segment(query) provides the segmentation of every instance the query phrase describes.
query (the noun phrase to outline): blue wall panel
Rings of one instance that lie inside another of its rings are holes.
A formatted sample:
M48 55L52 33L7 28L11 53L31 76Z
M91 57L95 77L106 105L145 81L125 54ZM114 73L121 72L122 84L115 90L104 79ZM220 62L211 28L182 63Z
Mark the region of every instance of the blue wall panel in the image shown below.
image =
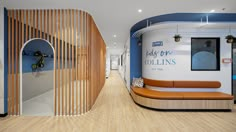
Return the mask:
M36 64L39 59L39 57L34 56L34 54L36 51L40 51L42 53L46 55L48 55L48 57L45 57L44 62L45 60L44 67L45 68L40 68L37 70L44 71L53 70L54 61L53 54L53 50L49 44L45 41L44 40L36 39L31 41L24 47L22 59L22 69L23 73L33 72L32 71L32 64Z
M8 27L7 11L6 7L5 9L4 7L4 111L6 114L8 110L7 107L8 109L8 104L7 100L8 96L7 97L8 93L8 31L7 33Z
M135 76L135 78L142 77L142 46L139 46L138 43L138 39L131 37L130 38L130 84Z

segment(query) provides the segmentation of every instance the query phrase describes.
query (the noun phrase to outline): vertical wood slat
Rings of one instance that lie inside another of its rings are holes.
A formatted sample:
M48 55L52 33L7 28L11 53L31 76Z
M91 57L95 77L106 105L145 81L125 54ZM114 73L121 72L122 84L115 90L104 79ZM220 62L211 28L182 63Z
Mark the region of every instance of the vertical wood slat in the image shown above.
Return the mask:
M11 58L12 56L11 61L12 61L11 64L12 69L11 78L12 76L11 81L12 83L11 88L12 86L11 93L12 91L11 95L12 93L11 97L12 95L11 100L12 102L11 107L12 111L11 111L13 115L15 114L14 110L15 100L14 102L15 97L14 95L15 91L14 93L15 85L15 79L14 74L15 74L14 70L15 72L14 67L14 57L15 45L14 47L15 40L15 36L14 32L15 34L14 29L15 31L14 17L15 15L14 14L15 10L13 10L12 13L12 44L11 49L12 47L11 54Z
M16 45L15 51L16 55L15 54L16 60L15 58L16 62L16 65L15 63L16 67L16 72L15 76L16 74L16 80L15 78L16 82L15 96L16 100L15 98L16 101L14 105L17 107L15 107L16 109L15 108L16 113L14 114L18 115L18 103L19 105L18 100L18 91L19 87L18 82L18 62L19 64L18 59L18 49L19 51L18 44L19 44L18 41L18 34L19 36L18 31L18 26L19 20L18 18L19 14L19 10L16 10L16 22L15 20L16 27L15 25L16 29L15 31L16 39L15 45Z
M78 100L78 91L79 93L78 88L79 90L78 83L78 34L79 28L78 30L79 26L79 23L78 10L76 10L76 54L75 52L76 58L76 72L75 70L76 76L76 115L78 115L78 106L79 108L78 103L79 103Z
M69 53L69 115L71 115L71 10L69 10L69 21L68 30L69 28L68 35L68 39Z
M24 34L25 34L25 28L24 28L24 17L25 15L24 15L24 10L21 10L21 48L20 48L20 52L22 47L23 47L24 44ZM21 102L19 102L19 107ZM19 110L19 114L21 111ZM20 109L20 108L19 109Z
M21 41L21 49L24 44L24 30L25 32L24 23L24 10L21 10L21 38L22 36Z
M82 63L83 61L82 66L83 64L82 69L83 67L82 73L83 78L82 76L82 78L83 82L82 80L83 84L83 113L85 113L85 100L86 102L85 92L86 88L85 90L85 53L84 55L85 47L85 42L86 40L85 27L86 24L85 19L86 21L85 16L85 12L83 12L83 36L82 51Z
M31 12L32 11L28 10L29 18L29 39L31 39L32 38L31 33L31 32L32 26L31 28L32 24L32 21L31 23L32 19Z
M34 37L33 32L34 27L33 20L33 10L30 10L30 15L31 13L30 20L30 25L31 25L30 29L31 33L30 38L33 38Z
M83 113L82 108L83 101L82 92L82 81L81 77L82 79L82 73L81 75L82 71L81 73L82 69L82 59L81 61L82 56L81 58L82 54L81 52L82 50L81 51L82 47L83 35L82 31L83 31L82 27L83 28L82 24L83 26L83 19L82 14L83 14L81 10L80 13L80 44L79 49L80 47L79 56L79 63L80 61L79 66L80 69L79 70L80 74L79 75L80 89L80 114L82 114Z
M42 12L44 11L40 10L39 9L40 15L40 19L39 17L40 23L40 33L39 37L42 38Z
M61 107L60 102L61 104L60 97L61 96L60 93L61 89L60 84L60 75L61 77L60 70L61 70L60 67L60 49L61 51L60 47L60 43L61 45L60 40L60 13L61 13L59 9L58 12L58 16L57 14L58 18L58 28L57 26L58 30L58 36L57 40L58 38L57 46L58 44L58 49L57 53L58 61L57 59L58 65L57 63L58 67L57 65L58 69L57 72L58 72L57 77L57 81L58 83L57 88L58 90L57 89L58 93L57 92L58 100L58 115L60 115L60 105Z
M69 70L68 65L68 17L69 13L68 15L68 10L65 10L65 28L66 26L65 31L65 66L66 64L65 73L65 77L66 75L65 82L65 114L68 115L68 111L69 105L68 100L69 102L68 97L68 76L69 78L68 73L68 68Z
M39 13L38 9L36 10L35 10L36 24L36 28L35 26L36 30L35 28L36 32L36 38L39 38L38 31L38 27L39 23L38 25L38 19Z
M65 115L64 110L64 28L65 30L64 25L64 10L62 10L62 28L61 26L62 30L61 28L62 37L62 41L61 39L62 43L62 54L61 52L62 56L62 59L61 57L62 63L62 69L61 67L62 71L62 86L61 84L62 88L62 115Z
M84 94L83 92L84 96L84 114L86 111L86 100L87 102L86 97L86 53L85 55L86 51L86 13L84 13L84 26L83 24L84 30L84 36L83 51L83 58L84 62L83 67L84 67L83 72L83 77L84 75L83 80L83 82L84 86L83 84L84 90Z
M49 14L50 10L46 10L47 14L46 12L47 16L47 25L46 23L47 27L47 32L46 30L47 35L47 39L49 42L49 38L50 34L49 31L50 27L49 22Z
M8 12L8 112L11 116L12 112L11 114L11 82L10 84L11 76L11 67L10 69L11 63L10 65L11 61L11 39L10 35L11 37L11 31L10 33L11 29L11 15L12 11L10 9Z
M71 29L72 35L71 33L72 37L72 44L71 42L72 48L72 68L71 66L72 70L71 68L72 72L72 81L71 79L72 83L72 97L71 95L72 99L72 115L74 115L74 80L75 82L74 77L74 45L75 47L74 40L74 10L72 10L72 24Z
M56 84L56 67L57 69L56 64L56 59L57 55L56 57L57 53L56 55L57 51L56 36L56 10L53 10L53 16L54 14L53 18L53 22L54 28L53 27L54 38L54 46L55 50L54 55L54 114L57 115L57 98L56 95L57 97ZM40 34L41 36L41 32L40 30Z
M25 39L27 42L28 38L28 10L26 10L26 37Z
M50 41L54 48L53 39L53 10L50 10L50 22L51 28L50 29L50 33L49 33L51 37L50 40ZM54 94L54 96L55 96L55 95Z
M46 41L47 37L46 39L46 10L43 11L44 15L43 13L44 23L43 21L44 25L43 27L44 27L43 33L43 37Z
M35 29L37 28L35 22L35 10L32 10L32 14L33 24L32 28L33 26L32 31L33 29L32 38L35 38Z
M89 62L88 59L88 51L89 37L88 33L89 29L88 26L89 28L89 16L86 12L87 18L86 16L87 19L86 24L87 22L86 31L86 35L87 33L86 37L87 35L86 39L87 37L86 42L86 102L87 100L86 105L86 109L88 112L89 108L89 95L88 97L89 88L88 73Z

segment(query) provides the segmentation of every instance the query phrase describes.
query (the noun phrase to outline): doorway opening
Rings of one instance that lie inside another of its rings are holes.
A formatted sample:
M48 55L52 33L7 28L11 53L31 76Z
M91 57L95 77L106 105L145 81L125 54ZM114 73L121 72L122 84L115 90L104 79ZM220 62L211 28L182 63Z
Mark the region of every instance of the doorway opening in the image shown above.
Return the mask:
M112 70L118 70L119 66L119 56L117 55L111 55L110 57L111 65L110 63L111 69Z
M46 40L37 38L29 40L25 43L21 50L20 55L20 110L20 114L22 115L39 116L50 116L54 115L54 94L53 90L54 86L54 68L55 70L54 63L54 49L51 44Z

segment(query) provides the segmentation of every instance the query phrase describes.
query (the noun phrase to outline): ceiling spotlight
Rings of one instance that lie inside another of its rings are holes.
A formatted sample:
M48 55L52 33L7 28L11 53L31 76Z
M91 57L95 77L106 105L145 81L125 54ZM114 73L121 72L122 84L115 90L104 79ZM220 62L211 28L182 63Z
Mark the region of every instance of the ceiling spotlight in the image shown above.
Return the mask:
M118 35L113 35L114 38L118 37L116 36Z
M142 11L142 9L139 9L138 12L141 13Z
M210 11L210 13L214 13L216 11L214 9Z

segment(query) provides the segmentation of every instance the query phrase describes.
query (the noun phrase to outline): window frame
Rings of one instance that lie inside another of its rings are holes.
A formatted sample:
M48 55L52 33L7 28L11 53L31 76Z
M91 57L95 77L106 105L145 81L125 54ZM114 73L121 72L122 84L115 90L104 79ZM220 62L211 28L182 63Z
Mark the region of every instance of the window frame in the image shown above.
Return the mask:
M191 37L191 71L220 71L221 69L221 63L220 59L221 61L220 54L221 54L220 51L220 39L222 38L218 37ZM192 48L193 42L192 40L195 39L215 39L216 41L216 56L217 64L216 69L193 69L192 66Z

